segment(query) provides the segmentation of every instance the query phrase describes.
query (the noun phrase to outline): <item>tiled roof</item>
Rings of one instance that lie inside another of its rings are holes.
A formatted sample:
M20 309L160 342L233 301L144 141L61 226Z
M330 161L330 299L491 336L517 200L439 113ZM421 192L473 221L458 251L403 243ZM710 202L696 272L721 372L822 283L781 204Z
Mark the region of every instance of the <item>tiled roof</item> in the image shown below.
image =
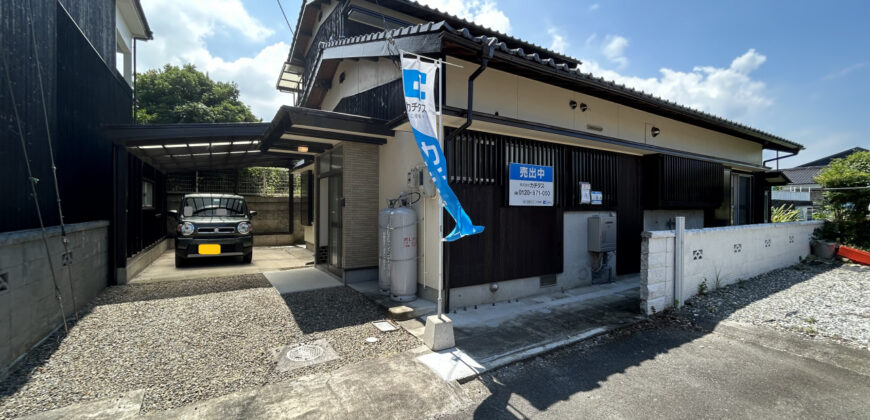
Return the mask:
M854 153L868 150L861 147L856 147L851 149L850 149L831 155L797 166L800 167L821 167L826 166L831 163L832 160L840 158L844 158Z
M647 93L582 71L579 61L568 63L553 58L554 53L544 48L528 52L520 47L513 48L507 43L496 38L495 50L545 66L572 76L577 80L630 97L635 100L652 104L657 107L689 115L715 125L738 131L750 136L793 149L803 149L802 145L764 131L757 129L673 102ZM490 42L493 37L485 35L475 35L467 28L456 29L444 20L440 22L431 22L380 32L341 39L324 43L321 47L326 48L401 37L441 31L448 32L479 44ZM499 34L510 40L514 38Z
M791 184L815 184L814 177L825 167L821 166L815 166L813 167L800 167L789 169L784 169L780 170L789 178Z

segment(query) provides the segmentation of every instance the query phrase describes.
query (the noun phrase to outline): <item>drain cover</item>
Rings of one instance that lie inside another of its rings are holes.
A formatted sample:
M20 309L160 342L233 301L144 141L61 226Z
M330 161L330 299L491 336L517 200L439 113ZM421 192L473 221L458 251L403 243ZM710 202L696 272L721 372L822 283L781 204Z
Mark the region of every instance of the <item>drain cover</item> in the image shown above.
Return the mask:
M277 371L289 371L303 367L327 362L339 358L339 356L326 339L321 339L303 344L296 344L284 347L276 350Z
M324 349L319 346L311 344L305 344L292 349L288 350L285 356L288 360L295 362L303 362L315 360L324 354Z

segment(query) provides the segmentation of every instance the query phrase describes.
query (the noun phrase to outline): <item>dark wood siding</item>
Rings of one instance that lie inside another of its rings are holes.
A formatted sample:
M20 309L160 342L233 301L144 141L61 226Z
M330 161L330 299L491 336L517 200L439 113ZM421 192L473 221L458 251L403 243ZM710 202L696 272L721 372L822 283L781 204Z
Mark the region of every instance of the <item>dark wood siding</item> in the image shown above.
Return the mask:
M723 165L716 163L667 155L657 154L644 157L645 202L648 209L695 209L716 208L722 204L723 196Z
M167 216L166 187L166 175L151 167L132 155L128 155L128 185L127 208L128 212L127 247L126 253L128 257L133 255L153 244L166 236ZM153 208L143 208L143 192L144 182L149 182L154 186L153 195Z
M355 95L342 98L333 111L344 113L364 116L386 120L391 120L399 116L404 110L404 102L401 79L396 80L360 93ZM351 83L349 80L344 83Z
M115 0L59 0L77 25L109 67L114 68L116 60L115 9Z
M4 197L0 202L0 232L34 228L39 224L27 176L26 163L19 136L19 122L25 141L33 176L41 180L36 186L41 209L47 226L59 224L50 164L43 105L38 76L41 71L49 130L53 133L55 129L56 91L55 67L56 45L55 33L56 21L56 4L54 0L10 1L4 0L0 17L0 29L2 33L2 50L3 58L0 63L0 140L0 196ZM7 71L11 80L12 88L7 85L6 76ZM28 21L38 22L31 31ZM41 67L37 70L37 56ZM56 148L58 139L52 138ZM36 47L34 51L34 35Z
M64 204L65 222L72 223L94 220L112 220L113 196L113 143L101 134L100 127L105 124L122 124L131 122L132 107L131 90L114 68L109 67L93 49L63 8L58 8L57 19L57 107L58 111L57 130L58 145L55 150L60 188Z
M617 216L617 234L616 271L617 275L638 273L640 268L641 234L643 230L642 177L642 163L640 157L627 155L619 155L617 159L617 166L619 186L616 190L617 206L616 210Z

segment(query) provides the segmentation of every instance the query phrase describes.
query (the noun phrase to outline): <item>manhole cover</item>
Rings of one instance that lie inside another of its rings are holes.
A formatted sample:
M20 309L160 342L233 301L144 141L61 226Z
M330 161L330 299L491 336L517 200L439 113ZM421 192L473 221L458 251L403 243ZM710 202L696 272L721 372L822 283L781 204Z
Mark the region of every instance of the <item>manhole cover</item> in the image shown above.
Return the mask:
M320 357L324 354L324 349L318 345L305 344L292 349L288 350L285 356L288 360L295 362L304 362L314 360Z

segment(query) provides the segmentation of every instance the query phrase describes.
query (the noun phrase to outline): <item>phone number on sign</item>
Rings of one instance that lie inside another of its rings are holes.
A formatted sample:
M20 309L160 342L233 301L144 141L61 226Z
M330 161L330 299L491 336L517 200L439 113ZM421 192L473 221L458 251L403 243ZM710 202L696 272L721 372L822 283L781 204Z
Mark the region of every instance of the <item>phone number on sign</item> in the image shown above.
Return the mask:
M520 196L532 196L551 197L551 191L545 190L533 190L521 189L515 191L514 194Z

